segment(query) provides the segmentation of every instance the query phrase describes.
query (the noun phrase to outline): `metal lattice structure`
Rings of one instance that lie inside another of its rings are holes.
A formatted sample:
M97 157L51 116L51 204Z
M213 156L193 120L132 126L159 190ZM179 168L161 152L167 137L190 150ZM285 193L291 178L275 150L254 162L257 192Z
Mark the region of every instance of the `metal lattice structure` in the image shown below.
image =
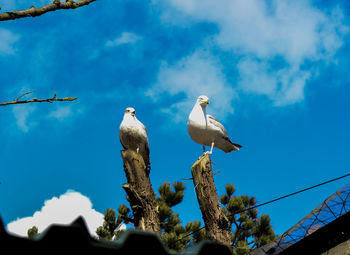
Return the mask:
M350 211L350 183L344 187L325 200L322 204L315 209L308 215L287 231L273 242L250 253L252 255L263 255L267 254L272 255L276 255L280 253L285 250L292 245L300 241L309 235Z

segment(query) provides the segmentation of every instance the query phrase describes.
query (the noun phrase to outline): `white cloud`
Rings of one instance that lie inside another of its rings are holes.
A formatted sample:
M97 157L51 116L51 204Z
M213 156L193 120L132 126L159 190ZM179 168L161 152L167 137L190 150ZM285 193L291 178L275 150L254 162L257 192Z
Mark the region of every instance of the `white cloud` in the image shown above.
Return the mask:
M122 32L118 37L110 40L107 40L102 47L98 47L94 49L88 57L89 60L94 60L100 57L100 55L104 53L104 51L109 50L114 47L127 44L134 44L143 39L143 37L131 32Z
M335 8L329 16L312 6L309 1L283 1L239 0L237 1L225 0L218 2L207 0L170 0L171 7L175 7L198 21L212 22L218 25L220 31L216 37L216 42L224 49L239 50L244 51L239 53L252 54L261 58L269 58L278 55L285 57L290 62L296 62L298 63L306 58L319 58L326 52L332 52L339 47L340 38L336 28L342 29L346 29L341 23L342 13L339 8ZM328 37L327 43L323 40Z
M142 37L130 32L123 32L120 36L112 40L108 40L105 45L109 47L119 46L120 45L125 44L134 43L142 39Z
M40 107L34 103L13 105L12 108L12 112L14 116L16 121L16 125L19 130L25 133L29 132L33 128L39 125L42 121L47 120L56 120L62 122L69 120L73 120L85 111L85 107L83 106L78 107L73 107L73 105L61 105L58 101L56 108L51 111L46 113L42 112L41 114L34 114ZM41 108L41 111L45 110L45 108Z
M348 32L348 28L344 24L344 14L340 8L336 7L327 13L313 6L311 1L283 1L239 0L235 1L227 0L216 1L206 0L168 0L166 4L158 2L162 7L165 14L161 16L166 24L181 25L186 23L205 22L216 24L218 28L218 32L212 36L211 45L205 45L210 50L217 48L241 58L237 66L231 65L232 71L238 70L240 92L249 93L267 96L276 105L285 105L300 102L304 97L304 88L309 80L318 73L313 70L304 68L304 63L312 63L315 70L318 61L332 62L337 50L342 46L344 34ZM276 58L282 59L283 64L279 65L274 64Z
M183 99L175 103L171 103L170 100L167 100L169 106L160 110L171 115L177 122L184 121L192 108L194 103L198 96L204 94L208 96L212 102L208 110L214 112L217 117L222 119L233 113L234 109L232 105L233 100L237 97L235 90L228 85L220 67L218 60L211 55L201 51L198 51L191 55L182 59L173 65L163 64L159 71L157 83L150 88L145 94L157 101L159 97L163 95L170 96L180 95Z
M30 128L36 126L37 123L34 121L29 119L31 114L36 110L37 106L35 106L27 104L21 104L17 105L13 105L12 111L15 117L17 126L20 130L24 132L28 132Z
M43 231L51 224L71 224L77 217L82 216L86 222L90 234L96 236L95 230L103 224L103 214L100 213L93 209L92 204L89 198L81 194L81 193L69 190L64 194L58 197L54 197L45 201L43 206L40 211L36 211L32 216L21 218L9 223L7 226L9 232L22 236L27 236L28 229L35 225L38 229L39 233Z
M74 120L79 116L83 115L86 111L88 107L89 106L83 105L81 103L78 105L74 104L64 105L57 104L56 109L50 112L47 116L48 118L57 120L61 122L67 121L70 120Z
M71 116L72 115L72 111L71 106L58 106L56 110L52 111L48 116L49 118L53 118L58 120L61 121L62 121L67 118Z
M14 44L19 40L20 36L16 34L15 34L9 30L2 28L0 28L0 39L1 37L0 44L0 56L11 55L15 53L16 49L15 50Z
M60 105L58 103L56 109L50 112L47 116L48 118L55 119L62 122L73 117L75 117L81 114L85 111L85 107L79 106L81 107L76 107L76 106L71 104L69 105Z
M300 70L298 64L293 67L282 68L277 70L273 70L266 61L258 61L251 58L243 58L237 65L240 74L240 78L238 81L238 88L244 92L259 95L264 95L273 101L275 106L281 106L295 103L304 99L304 87L307 81L311 76L311 71Z

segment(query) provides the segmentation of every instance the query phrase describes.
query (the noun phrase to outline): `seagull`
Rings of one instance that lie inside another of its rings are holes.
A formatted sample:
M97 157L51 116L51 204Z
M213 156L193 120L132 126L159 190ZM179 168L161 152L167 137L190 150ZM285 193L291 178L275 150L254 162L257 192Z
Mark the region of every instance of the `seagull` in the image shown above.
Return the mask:
M145 164L148 175L150 171L149 146L146 127L136 118L135 114L136 112L134 108L128 107L125 111L123 119L120 125L119 131L119 135L120 141L124 149L130 149L134 150L142 156Z
M203 153L212 154L213 146L222 150L227 153L233 151L238 151L242 146L238 144L234 143L230 140L226 131L223 125L216 119L213 116L206 114L206 108L209 103L209 99L206 95L202 95L198 97L198 98L189 116L187 126L188 132L191 138L196 142L203 145ZM205 152L205 146L211 146L211 150L209 152Z

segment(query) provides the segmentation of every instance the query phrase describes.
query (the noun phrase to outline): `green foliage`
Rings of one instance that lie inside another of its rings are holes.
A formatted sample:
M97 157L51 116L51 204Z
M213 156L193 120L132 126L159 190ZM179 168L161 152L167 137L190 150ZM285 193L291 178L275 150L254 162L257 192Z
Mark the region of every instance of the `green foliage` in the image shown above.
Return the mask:
M268 215L262 214L259 218L257 209L252 208L256 205L255 197L250 197L246 195L238 196L234 195L236 190L234 184L226 184L225 189L226 193L220 196L220 201L224 211L232 226L232 242L234 255L243 255L249 253L252 249L260 247L274 240L275 236L272 226L270 224L270 219ZM173 207L182 202L184 195L185 185L181 182L176 182L172 184L165 182L159 187L158 191L159 195L156 200L161 227L161 237L165 245L171 250L179 252L184 250L196 243L206 238L205 229L201 229L201 221L188 222L183 226L180 219L179 213L173 211ZM118 238L122 231L117 231L117 227L122 223L133 223L133 216L131 210L123 204L118 207L118 217L113 209L107 209L104 216L104 223L96 231L100 239L104 239L109 240Z
M129 218L130 219L131 219L129 215L130 215L130 210L125 204L121 204L120 206L119 204L118 210L118 214L117 221L118 225L122 223L124 220L125 224L126 224L130 222Z
M171 208L182 202L184 195L185 185L181 182L176 182L172 184L174 191L171 188L170 183L166 182L158 188L159 195L156 199L158 206L159 217L162 231L162 239L169 249L176 251L181 251L187 248L200 240L204 239L205 235L204 230L199 231L200 226L201 223L198 221L188 223L183 227L178 213L174 212ZM195 232L193 231L198 231L192 235L192 237L190 233Z
M108 208L105 212L103 225L97 228L96 233L98 235L99 239L107 240L111 240L114 238L112 237L117 237L120 235L120 231L117 231L118 226L122 223L122 217L123 213L126 214L130 211L129 210L126 205L121 204L118 209L118 214L119 212L118 218L116 218L116 213L114 209Z
M172 191L171 188L170 183L165 182L159 187L158 191L160 196L155 199L157 203L159 208L159 216L161 227L165 232L169 232L169 230L173 228L176 224L180 223L180 221L177 213L174 213L171 208L172 207L178 204L182 201L184 194L183 190L186 189L182 182L178 182L173 184L175 191Z
M238 196L234 196L235 188L233 184L226 184L226 194L220 195L220 201L223 207L225 213L232 225L232 233L233 255L241 255L249 253L252 249L260 247L274 240L275 236L272 226L270 224L270 219L268 215L262 214L259 219L257 209L252 208L256 205L255 197L250 197L246 195Z
M193 221L195 222L191 222L187 223L185 227L186 231L186 232L191 233L193 232L192 237L192 241L193 243L197 243L201 241L202 240L204 240L206 236L205 229L200 229L201 227L201 222L199 221Z
M173 186L175 190L176 191L172 191L171 188L170 183L165 182L159 187L158 191L160 195L161 196L157 199L163 201L170 207L172 207L180 203L183 199L184 194L183 190L185 190L185 187L183 183L181 182L177 182L173 183Z
M235 186L232 184L226 184L226 185L225 187L227 196L230 197L235 191Z
M27 234L28 238L33 239L37 236L38 232L38 228L35 226L31 227L33 228L28 229Z
M178 213L173 211L172 208L183 201L185 186L182 182L176 182L172 184L165 182L158 188L159 195L156 199L161 228L161 237L166 246L171 250L177 251L181 251L202 240L205 238L205 229L200 230L201 222L199 221L190 222L183 226ZM108 240L117 239L120 235L122 231L116 231L117 227L123 222L127 224L133 222L133 216L130 209L125 205L123 204L118 207L118 217L113 209L107 209L104 215L104 221L103 225L97 228L96 233L100 239Z

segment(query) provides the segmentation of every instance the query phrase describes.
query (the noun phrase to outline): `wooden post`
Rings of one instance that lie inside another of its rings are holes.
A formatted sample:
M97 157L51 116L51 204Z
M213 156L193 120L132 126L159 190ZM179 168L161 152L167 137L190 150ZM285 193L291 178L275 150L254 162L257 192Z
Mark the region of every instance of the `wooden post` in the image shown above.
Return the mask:
M133 150L122 150L121 154L123 161L123 165L124 169L127 179L128 183L123 184L122 186L126 192L129 198L134 217L133 221L136 228L151 231L160 234L161 230L160 225L155 197L155 192L153 191L151 183L149 177L146 172L146 167L144 162L142 156Z
M199 158L193 165L191 169L194 184L197 197L204 221L207 238L210 239L215 240L221 243L230 247L231 245L231 225L228 219L223 212L219 202L213 177L211 166L211 162L208 153Z

